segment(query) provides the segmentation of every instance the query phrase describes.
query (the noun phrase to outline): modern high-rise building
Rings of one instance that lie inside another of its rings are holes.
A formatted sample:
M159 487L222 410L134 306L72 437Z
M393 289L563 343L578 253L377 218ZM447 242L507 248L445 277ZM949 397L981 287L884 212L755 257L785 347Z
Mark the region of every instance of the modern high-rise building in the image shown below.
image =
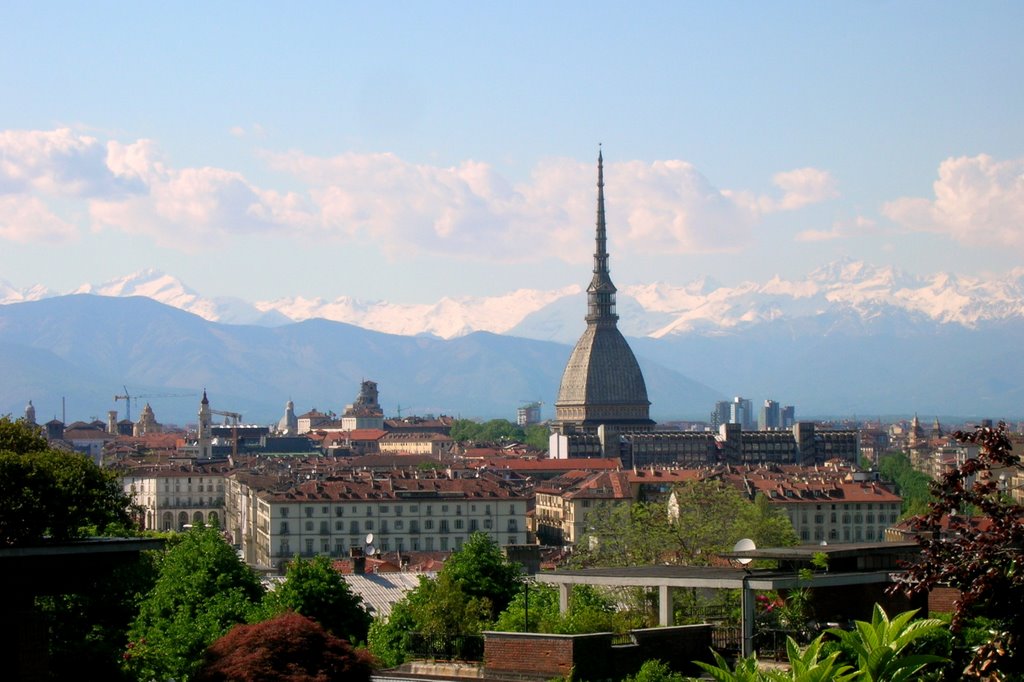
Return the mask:
M555 421L553 427L554 434L597 433L602 426L603 433L650 430L654 424L649 415L650 404L643 375L633 352L617 327L616 289L610 277L604 202L603 157L599 151L598 164L596 242L592 280L587 290L588 306L585 318L587 326L574 348L563 374L555 406Z
M730 404L730 414L729 423L738 424L745 430L753 430L755 419L751 400L736 396Z
M778 402L767 398L760 409L758 417L758 430L775 430L781 428L781 407Z

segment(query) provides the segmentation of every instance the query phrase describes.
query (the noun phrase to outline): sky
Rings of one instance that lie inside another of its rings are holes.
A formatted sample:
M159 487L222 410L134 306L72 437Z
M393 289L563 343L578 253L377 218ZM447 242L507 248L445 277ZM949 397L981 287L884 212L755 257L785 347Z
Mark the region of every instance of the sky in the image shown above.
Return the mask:
M1024 245L1024 43L1024 2L560 2L42 3L0 2L0 279L19 289L39 284L61 292L151 268L174 275L205 296L237 296L252 301L300 296L428 303L444 298L495 296L521 288L552 289L588 282L593 247L597 146L603 145L611 274L619 286L657 282L679 285L704 277L725 285L777 276L796 279L827 263L848 257L917 274L1003 275L1020 266Z

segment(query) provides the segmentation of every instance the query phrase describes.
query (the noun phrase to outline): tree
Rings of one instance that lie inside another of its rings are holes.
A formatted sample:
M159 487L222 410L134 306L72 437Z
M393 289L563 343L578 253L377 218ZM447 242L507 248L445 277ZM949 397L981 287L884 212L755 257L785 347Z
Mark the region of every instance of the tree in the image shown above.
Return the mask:
M102 469L84 455L50 449L46 441L28 424L2 417L0 421L0 512L0 545L10 545L36 543L44 540L61 541L92 535L117 534L133 534L129 510L131 503L114 473Z
M504 610L520 589L522 574L520 566L507 560L496 543L485 532L473 533L461 549L453 553L445 562L439 576L448 576L457 583L466 596L486 601L488 620L493 621L500 612Z
M903 501L902 506L903 515L916 515L925 513L932 498L931 489L931 478L926 474L913 468L909 458L903 452L893 452L882 455L879 464L879 472L885 480L893 482Z
M587 518L587 532L574 553L573 564L580 566L625 566L664 563L683 565L705 565L711 560L714 554L729 550L741 538L750 537L762 546L783 546L797 544L798 539L787 516L765 499L749 502L736 489L716 481L694 481L675 487L671 503L654 502L622 503L594 508Z
M394 666L404 662L413 645L413 635L421 635L431 638L445 648L461 636L478 634L496 619L518 592L522 578L520 568L506 559L496 544L485 533L474 533L461 549L450 556L435 579L422 578L418 587L408 593L405 598L394 605L388 619L375 621L370 627L368 642L371 652L383 665Z
M334 636L356 643L365 641L372 618L363 606L361 597L353 593L326 556L318 556L309 560L296 557L288 566L284 581L263 598L269 613L276 615L286 611L293 611L316 621Z
M272 619L255 624L237 625L213 643L205 652L202 664L195 677L196 682L325 682L332 680L344 680L348 682L369 682L371 670L368 660L353 649L348 642L331 634L315 621L295 613L284 613Z
M952 435L961 442L979 445L979 453L943 475L932 487L933 498L926 514L911 519L911 527L922 550L920 558L909 569L902 587L913 593L926 592L939 585L949 585L961 591L952 615L951 629L958 633L972 617L991 619L992 631L989 641L975 650L965 670L965 675L986 678L1005 674L1024 675L1024 572L1024 507L1006 495L993 471L1020 468L1020 458L1014 454L1004 423L996 427L984 426L967 433L959 431ZM978 513L981 518L970 518L972 512Z
M528 591L525 585L494 624L494 629L507 632L535 632L559 634L581 634L593 632L621 632L626 630L624 620L619 617L613 602L593 587L586 585L574 585L570 595L568 611L561 615L559 608L558 590L553 586L529 582Z
M125 668L140 679L187 679L196 669L204 649L234 625L248 620L254 613L263 594L263 589L256 574L239 560L235 552L214 529L199 525L180 536L159 560L158 576L153 587L141 601L138 614L130 630L124 658Z

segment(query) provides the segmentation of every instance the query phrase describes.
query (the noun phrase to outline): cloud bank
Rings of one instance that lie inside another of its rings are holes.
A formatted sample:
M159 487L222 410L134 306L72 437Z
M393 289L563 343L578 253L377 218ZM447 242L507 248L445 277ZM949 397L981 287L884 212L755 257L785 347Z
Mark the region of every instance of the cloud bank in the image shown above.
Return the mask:
M948 158L939 165L937 180L933 184L934 198L901 198L883 205L883 215L909 229L944 234L959 242L983 246L1006 247L1024 247L1024 159L998 161L987 155Z
M211 167L175 168L164 162L153 140L102 140L66 128L52 131L7 131L0 133L0 241L71 240L83 232L109 230L145 235L161 246L188 251L224 243L238 236L282 236L330 244L368 243L393 256L412 254L469 255L503 261L533 260L547 255L577 259L588 252L579 246L592 238L596 192L595 165L557 158L540 161L525 182L512 183L487 163L468 160L450 168L413 163L392 154L346 154L322 158L298 151L261 154L268 167L291 178L290 192L258 186L238 171ZM772 179L777 191L770 195L717 188L690 163L681 160L608 162L605 167L608 218L618 250L651 253L699 253L740 250L751 242L752 230L767 213L791 211L838 196L835 180L826 170L803 168L776 174Z

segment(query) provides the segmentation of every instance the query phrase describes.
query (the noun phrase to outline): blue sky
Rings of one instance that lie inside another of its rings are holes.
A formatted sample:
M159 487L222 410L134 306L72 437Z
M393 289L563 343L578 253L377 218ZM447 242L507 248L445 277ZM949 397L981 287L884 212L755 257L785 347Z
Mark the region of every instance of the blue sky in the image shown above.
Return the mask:
M39 283L61 291L153 267L175 275L205 295L235 295L251 300L343 295L414 303L451 297L496 295L523 287L547 289L588 282L593 229L596 145L604 143L612 275L619 286L656 281L682 284L705 275L723 283L797 276L844 256L918 273L1001 274L1019 266L1024 248L1024 51L1020 41L1024 4L1018 2L684 3L527 2L291 3L6 3L0 5L0 278L20 288Z

